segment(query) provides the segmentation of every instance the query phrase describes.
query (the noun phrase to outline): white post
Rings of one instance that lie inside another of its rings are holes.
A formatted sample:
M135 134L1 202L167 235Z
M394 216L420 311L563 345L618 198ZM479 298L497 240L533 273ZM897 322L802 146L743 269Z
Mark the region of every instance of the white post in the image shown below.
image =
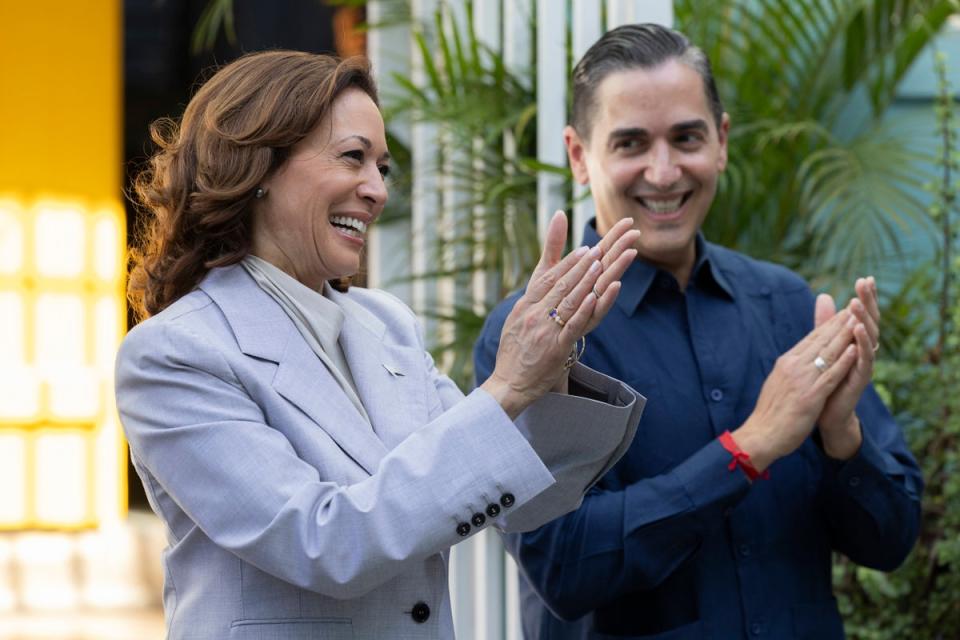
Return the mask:
M561 135L566 118L566 91L568 71L566 63L566 24L565 13L555 0L537 0L537 93L537 100L540 107L537 114L537 157L540 162L562 166L566 157ZM566 183L561 176L549 173L541 173L537 179L538 209L538 231L541 238L545 235L546 227L555 210L564 206L566 202Z
M411 273L411 222L407 219L385 224L374 225L368 234L367 259L367 286L387 289L409 304L412 303L411 284L408 279ZM411 38L409 25L401 24L387 27L377 27L367 32L367 50L382 102L386 96L396 91L396 84L393 79L394 72L409 78L411 71L410 43ZM400 141L409 146L411 142L411 124L404 118L395 118L386 125L392 134ZM381 22L385 16L382 0L371 0L367 6L367 19L372 25Z
M573 0L572 47L573 61L574 65L601 35L603 31L601 8L594 0ZM582 232L587 221L596 214L592 197L586 196L589 188L575 183L573 187L574 200L571 235L573 239L573 246L579 246L582 242Z
M673 21L673 0L607 0L607 30L611 29L624 24L637 23L654 23L672 27Z

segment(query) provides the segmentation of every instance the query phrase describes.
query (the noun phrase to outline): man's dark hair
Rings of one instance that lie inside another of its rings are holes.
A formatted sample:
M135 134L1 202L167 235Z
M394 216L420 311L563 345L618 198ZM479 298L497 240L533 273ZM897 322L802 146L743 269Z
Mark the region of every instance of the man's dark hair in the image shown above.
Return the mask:
M592 45L577 64L573 72L573 100L570 123L583 139L588 139L591 131L591 120L596 107L596 93L603 80L612 73L637 68L649 69L675 59L696 71L702 78L706 98L717 127L721 125L723 109L709 61L705 53L680 32L652 23L622 25L606 33Z

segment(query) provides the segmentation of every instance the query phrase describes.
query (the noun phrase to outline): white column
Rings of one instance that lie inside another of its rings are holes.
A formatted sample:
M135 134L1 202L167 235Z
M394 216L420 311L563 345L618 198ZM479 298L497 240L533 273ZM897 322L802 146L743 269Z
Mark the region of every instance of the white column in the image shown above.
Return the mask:
M572 47L572 56L574 66L579 61L592 44L596 42L603 32L601 6L593 0L573 0ZM587 220L595 216L595 209L592 197L586 196L589 187L574 183L573 188L574 199L571 234L574 248L582 243L582 232Z
M654 23L669 26L673 25L673 0L607 0L607 26L608 30L620 25L634 23Z
M406 302L412 305L412 292L409 280L412 268L411 244L412 226L410 218L404 218L393 222L375 224L368 233L367 260L367 282L370 287L385 288ZM367 49L382 102L384 96L396 91L396 83L392 80L395 73L409 78L411 71L410 28L408 24L399 24L386 27L377 27L367 32ZM390 133L408 147L411 143L412 132L407 117L396 117L386 124ZM381 22L386 16L383 0L371 0L367 6L367 19L372 25ZM411 169L403 166L402 171Z
M540 162L561 166L565 161L565 152L560 133L566 121L566 92L568 72L566 61L566 16L562 6L554 0L537 0L537 90L536 94L539 107L537 115L537 157ZM547 224L556 209L564 207L566 200L566 184L562 176L543 172L537 177L538 211L538 229L540 237L544 237Z

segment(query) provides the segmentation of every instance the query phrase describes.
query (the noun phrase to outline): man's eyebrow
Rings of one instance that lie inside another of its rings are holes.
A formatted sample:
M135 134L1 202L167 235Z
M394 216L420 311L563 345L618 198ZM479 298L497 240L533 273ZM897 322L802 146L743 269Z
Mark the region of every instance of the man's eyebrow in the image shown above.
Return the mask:
M621 128L611 131L608 137L611 141L622 138L642 137L650 135L646 129L637 127L629 127L627 128Z
M671 127L671 131L697 130L705 133L709 133L709 125L704 119L695 119L694 120L684 121L676 124Z

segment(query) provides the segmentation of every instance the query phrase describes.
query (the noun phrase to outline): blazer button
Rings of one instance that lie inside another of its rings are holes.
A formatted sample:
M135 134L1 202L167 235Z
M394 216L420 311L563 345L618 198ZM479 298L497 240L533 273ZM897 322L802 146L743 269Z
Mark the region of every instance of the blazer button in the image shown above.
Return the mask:
M461 522L456 529L457 534L462 537L466 537L471 531L471 526L465 522Z
M500 503L503 507L508 508L512 506L515 502L515 498L513 494L509 493L504 493L500 499Z
M472 516L471 521L474 527L480 528L485 523L486 519L483 513L477 512Z
M430 613L430 609L428 605L422 601L416 603L410 613L413 620L417 623L424 623L429 619Z
M496 518L500 513L501 509L499 505L495 503L490 503L486 509L486 514L492 518Z

